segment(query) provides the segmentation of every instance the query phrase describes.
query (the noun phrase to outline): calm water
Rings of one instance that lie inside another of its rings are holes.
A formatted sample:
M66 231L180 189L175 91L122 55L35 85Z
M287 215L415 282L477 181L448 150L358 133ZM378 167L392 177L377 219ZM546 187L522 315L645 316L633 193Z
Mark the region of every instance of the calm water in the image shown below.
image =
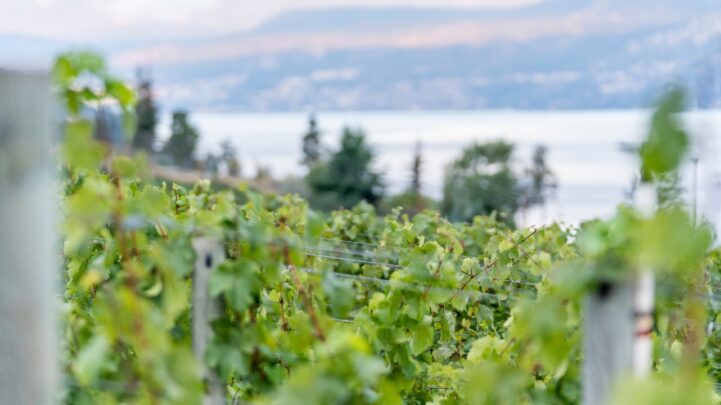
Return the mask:
M378 153L377 168L382 171L392 193L401 190L409 183L411 162L416 141L422 141L424 158L423 177L426 192L435 197L440 197L445 165L459 155L462 148L472 142L503 139L516 144L515 164L520 168L528 166L534 145L543 144L549 147L548 162L560 182L556 197L545 210L536 210L528 214L526 222L535 223L557 220L575 223L581 220L609 215L618 203L624 201L637 164L634 158L620 149L621 143L636 143L645 135L650 117L647 111L550 112L486 111L430 112L330 112L317 114L324 142L331 147L337 146L341 129L346 125L364 128L371 144ZM254 175L257 165L269 166L275 177L304 174L303 168L298 164L301 156L301 137L307 127L307 113L195 113L192 119L202 133L199 150L202 155L209 150L217 150L219 142L230 139L238 148L245 175ZM698 146L694 152L699 158L699 208L715 222L719 223L721 156L721 111L688 113L684 118L695 137ZM692 169L690 163L685 170L687 188L691 189Z

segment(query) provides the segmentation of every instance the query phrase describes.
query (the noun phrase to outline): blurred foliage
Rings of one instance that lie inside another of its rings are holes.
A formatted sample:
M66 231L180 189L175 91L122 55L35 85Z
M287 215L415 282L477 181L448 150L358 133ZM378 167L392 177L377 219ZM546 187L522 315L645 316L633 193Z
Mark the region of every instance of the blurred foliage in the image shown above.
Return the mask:
M410 215L414 215L428 209L432 209L438 204L433 200L420 193L416 193L412 191L409 191L387 197L383 201L381 205L381 212L387 213L391 212L393 208L402 208L404 212L408 213Z
M241 164L238 158L238 152L236 148L230 140L226 138L221 144L221 150L220 157L221 161L225 163L227 171L228 176L239 177L241 174Z
M192 168L195 163L195 151L199 136L197 129L189 122L189 113L185 111L176 111L172 113L171 134L162 151L170 157L175 165L187 168Z
M339 151L332 152L326 161L318 162L311 167L306 179L311 191L311 201L316 208L327 210L344 207L349 209L363 200L376 206L384 195L384 186L381 175L372 169L375 154L366 141L365 135L362 131L345 128L342 133Z
M397 194L384 199L381 205L381 212L387 213L396 208L402 208L404 212L413 215L417 214L427 209L433 208L437 205L435 201L423 193L423 184L422 169L423 165L422 150L422 146L419 140L416 144L410 169L411 173L411 180L409 186L406 191Z
M513 217L519 206L519 194L518 179L511 166L511 159L513 151L513 145L502 141L497 141L484 144L474 144L466 148L458 159L451 163L446 170L443 191L443 199L440 206L441 211L452 220L463 221L470 221L475 215L488 215L495 212L503 216L510 225L514 222Z
M549 167L547 161L548 148L543 145L539 145L534 148L532 156L532 163L530 167L526 169L525 175L528 179L528 184L524 185L522 192L520 206L526 209L533 206L544 205L553 195L558 185L555 176Z
M417 141L414 152L411 168L411 181L410 186L408 190L411 194L418 196L422 195L422 170L423 164L422 149L422 145L420 141Z
M535 206L543 206L552 197L557 186L556 179L547 162L547 148L541 144L533 150L530 166L521 171L516 168L513 161L514 145L503 141L495 141L482 144L473 144L463 150L461 156L446 168L443 190L443 198L440 204L440 210L452 220L468 221L477 215L489 215L494 213L511 225L515 223L515 216L519 209L527 210Z
M138 75L139 86L138 84L138 101L135 107L136 122L136 126L133 139L133 148L150 153L154 152L156 140L156 129L158 122L158 109L154 97L151 80L143 76L139 70Z
M57 57L54 64L52 75L55 84L64 106L71 117L75 117L79 115L83 106L106 99L117 101L124 109L129 110L133 105L136 98L132 89L123 82L109 74L106 69L104 59L96 54L89 52L70 52Z
M324 151L320 137L321 133L316 120L315 116L311 115L308 121L308 131L303 135L302 144L302 149L303 157L301 163L309 167L313 166L321 160Z
M688 136L683 129L679 115L682 111L684 106L684 93L679 88L670 92L655 111L652 118L650 133L640 147L641 165L641 181L650 182L655 178L676 171L685 155L690 143Z

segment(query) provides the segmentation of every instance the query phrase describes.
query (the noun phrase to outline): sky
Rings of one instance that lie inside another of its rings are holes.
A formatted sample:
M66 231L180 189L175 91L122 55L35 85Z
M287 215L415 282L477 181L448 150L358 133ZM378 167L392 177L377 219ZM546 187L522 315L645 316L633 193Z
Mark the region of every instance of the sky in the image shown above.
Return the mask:
M227 33L251 29L276 14L294 9L359 6L407 6L436 7L440 4L444 7L486 7L491 8L514 7L536 3L544 0L445 0L441 3L436 0L219 0L0 0L0 34L19 34L65 41L95 41L137 39L146 37L161 38L194 37Z

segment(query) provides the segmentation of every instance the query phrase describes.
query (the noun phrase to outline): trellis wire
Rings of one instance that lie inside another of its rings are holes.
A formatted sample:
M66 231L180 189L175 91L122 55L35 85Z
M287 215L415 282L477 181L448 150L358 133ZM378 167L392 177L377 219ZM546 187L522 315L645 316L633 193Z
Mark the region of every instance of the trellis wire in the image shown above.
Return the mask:
M364 260L339 256L334 256L318 254L310 252L306 252L305 255L307 256L333 260L337 260L360 264L373 265L383 267L387 267L395 269L405 269L409 270L410 268L406 266L374 261ZM478 280L497 281L497 279L490 274L478 275L463 273L468 276ZM519 280L509 278L502 282L502 284L509 283L523 285L534 286L538 283Z
M340 260L353 263L373 265L387 267L395 269L405 269L405 266L388 263L378 262L353 258L344 257L327 255L314 253L310 252L306 252L305 255L307 256L320 258L327 259Z
M464 290L456 288L447 288L415 283L411 283L397 280L384 279L352 274L341 273L330 271L321 271L303 267L297 268L307 273L320 275L329 273L340 278L350 279L370 283L374 283L384 285L391 285L412 291L421 292L430 291L442 293L452 293L458 295L463 295L472 298L476 298L480 299L484 297L496 298L499 300L515 300L521 297L521 294L504 294L490 293L472 290Z
M341 239L337 239L321 237L317 239L330 242L343 243L354 244L384 249L389 250L395 249L408 251L412 249L412 247L408 247L398 246L393 247L382 245L378 243L362 242ZM535 234L538 230L536 227L530 227L531 232L522 239L521 244L527 240ZM463 255L457 255L457 257L464 258L469 258L473 259L474 258L469 256ZM515 244L519 243L511 238L504 235L505 239L510 239ZM389 256L386 258L397 259L397 257ZM366 236L370 236L369 234L365 234Z

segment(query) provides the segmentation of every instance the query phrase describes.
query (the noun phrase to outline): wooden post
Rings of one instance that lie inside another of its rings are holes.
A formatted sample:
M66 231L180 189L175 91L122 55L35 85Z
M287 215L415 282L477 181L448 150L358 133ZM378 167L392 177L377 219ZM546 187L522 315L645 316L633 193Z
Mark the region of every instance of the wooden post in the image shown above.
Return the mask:
M653 349L651 336L653 331L654 324L655 279L651 269L641 267L640 272L634 282L634 306L633 310L634 320L633 360L632 369L633 375L637 377L645 377L651 370L653 359ZM649 184L641 184L636 193L635 207L643 218L649 218L653 216L657 208L657 198L655 188Z
M654 328L654 277L652 272L648 271L643 271L634 282L634 306L633 310L634 324L633 357L632 370L634 377L644 377L648 375L651 370L653 359L653 348L651 336Z
M654 274L648 269L642 269L638 275L624 282L601 282L595 291L584 300L583 345L584 360L582 381L583 385L583 402L587 405L601 405L606 404L615 384L619 379L632 376L643 377L650 373L652 362L652 340L654 300ZM636 206L642 216L650 216L655 208L655 191L650 185L642 185L637 192Z
M220 405L225 404L225 385L216 374L205 366L205 354L209 343L212 338L212 328L210 322L221 314L221 305L217 300L210 296L209 287L210 276L213 269L225 260L225 254L223 246L217 239L208 237L193 238L193 246L196 256L193 278L192 317L193 349L195 356L203 366L207 385L206 394L203 401L204 405Z
M54 225L56 201L56 188L52 155L52 108L48 76L0 70L0 402L7 404L50 404L57 401L56 383L59 373L57 361L57 339L55 315L60 304L59 295L55 288L58 281L57 244L54 235Z
M629 374L632 366L633 318L632 314L634 289L631 283L615 283L608 282L600 284L595 292L587 297L584 302L583 347L584 358L583 369L583 402L587 405L602 405L607 403L609 394L618 378Z

